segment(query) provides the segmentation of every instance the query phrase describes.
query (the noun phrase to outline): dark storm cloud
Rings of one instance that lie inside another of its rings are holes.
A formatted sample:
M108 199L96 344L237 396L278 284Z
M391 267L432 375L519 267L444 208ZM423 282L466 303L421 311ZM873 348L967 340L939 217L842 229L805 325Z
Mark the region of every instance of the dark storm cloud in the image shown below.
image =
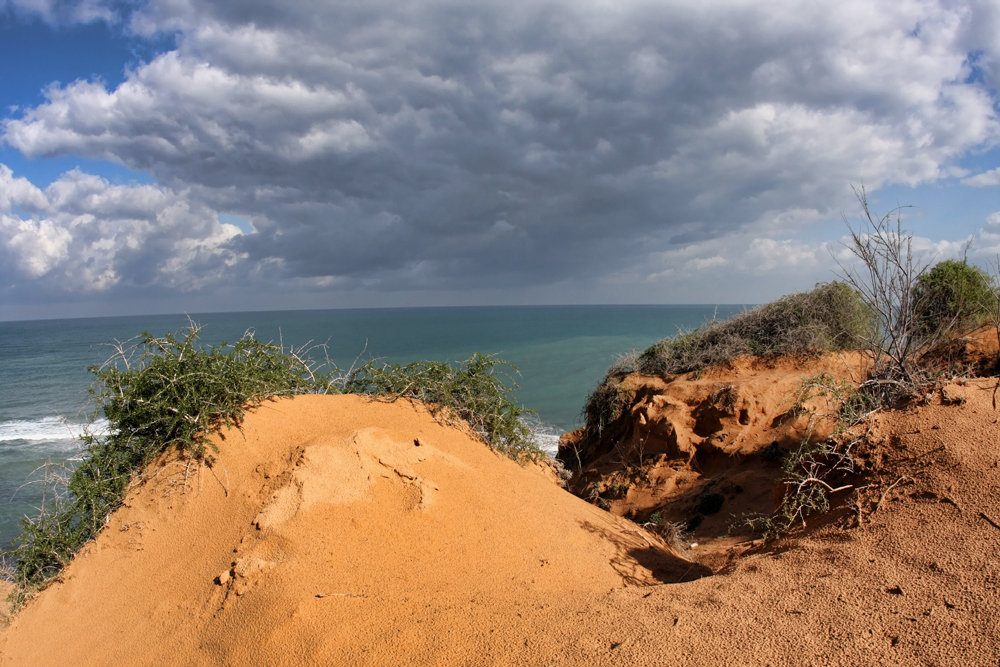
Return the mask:
M65 270L80 248L129 229L131 245L115 247L105 280L69 281L65 289L110 290L123 284L175 284L185 290L225 281L271 280L272 285L342 289L518 288L583 280L638 286L668 277L687 290L698 286L674 280L711 269L717 280L742 281L752 269L738 261L747 252L817 257L815 246L796 255L780 238L850 205L850 184L928 183L947 175L958 155L998 143L996 91L997 34L977 27L997 24L997 8L989 3L898 2L486 3L207 2L172 0L145 4L125 20L137 35L177 31L177 48L136 69L115 91L84 81L48 90L48 102L5 122L3 139L30 157L75 154L118 162L154 175L158 196L178 211L168 228L152 198L141 212L107 211L104 226L64 226L74 202L47 203L32 221L6 212L7 252L34 282ZM20 256L13 229L32 224L39 239L50 224L52 252L30 261ZM215 213L242 216L257 230L243 237L213 219Z

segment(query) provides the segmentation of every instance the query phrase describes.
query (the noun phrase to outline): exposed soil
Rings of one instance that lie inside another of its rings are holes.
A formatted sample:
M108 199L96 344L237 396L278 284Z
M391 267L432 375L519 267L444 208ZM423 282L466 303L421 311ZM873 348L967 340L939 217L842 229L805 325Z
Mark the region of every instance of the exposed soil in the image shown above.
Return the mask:
M14 619L0 637L0 666L71 665L986 665L1000 662L1000 412L993 407L996 378L950 382L916 406L872 417L852 488L837 495L838 508L789 536L766 543L741 533L719 540L734 513L772 510L779 463L763 453L774 445L785 451L807 433L808 417L791 409L801 378L824 372L848 378L857 359L836 356L809 360L740 361L697 378L635 379L636 398L619 438L591 448L573 488L593 502L569 494L537 469L509 462L454 428L439 425L419 406L370 402L357 397L300 397L268 403L220 441L219 463L185 479L182 466L167 464L134 489L101 536ZM704 517L680 551L619 513L643 520L656 511L686 523L698 512ZM831 424L814 424L811 437L821 437ZM610 489L613 474L622 477L625 488Z
M562 436L560 458L576 470L569 487L572 492L616 514L644 523L652 517L681 527L689 540L703 546L726 534L725 546L752 536L739 518L751 514L770 514L774 508L784 457L806 440L818 442L829 435L837 423L830 416L838 407L823 395L811 397L801 389L804 381L825 373L833 383L844 384L861 376L863 359L853 353L764 359L742 357L725 366L664 378L636 375L626 378L622 386L632 397L624 417L605 431L599 442L584 442L584 429Z

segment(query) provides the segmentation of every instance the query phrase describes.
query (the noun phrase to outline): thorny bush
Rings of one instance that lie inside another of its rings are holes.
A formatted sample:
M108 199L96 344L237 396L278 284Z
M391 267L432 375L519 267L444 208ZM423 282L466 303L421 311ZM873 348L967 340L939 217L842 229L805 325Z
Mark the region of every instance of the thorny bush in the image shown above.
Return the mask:
M175 451L192 465L212 465L217 450L209 436L225 428L239 427L248 410L270 398L309 393L356 393L387 401L402 398L424 401L438 417L453 423L465 423L488 445L517 461L542 455L525 418L535 413L515 403L511 392L518 387L504 368L516 373L517 368L492 356L477 353L456 368L441 362L424 362L403 366L371 362L345 372L327 360L317 363L308 357L309 349L289 349L255 340L251 331L233 345L225 343L205 349L196 345L200 329L193 321L181 335L158 338L144 332L137 340L112 343L113 355L102 365L89 368L96 378L90 391L94 405L93 422L102 417L110 424L105 436L88 431L82 438L85 449L82 463L54 489L56 498L43 507L38 517L22 519L22 532L3 556L7 572L17 586L10 599L14 608L59 573L83 545L96 537L141 471L161 453Z

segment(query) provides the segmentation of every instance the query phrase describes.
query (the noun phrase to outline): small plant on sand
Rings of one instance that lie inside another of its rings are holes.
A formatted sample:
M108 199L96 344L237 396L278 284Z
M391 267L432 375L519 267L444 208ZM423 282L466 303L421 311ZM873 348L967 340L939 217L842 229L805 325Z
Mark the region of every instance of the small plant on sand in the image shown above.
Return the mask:
M467 423L478 437L495 449L516 460L541 458L544 454L538 446L525 419L536 413L522 407L513 401L511 393L518 386L505 368L517 373L517 368L491 355L476 354L456 368L446 363L426 361L405 365L368 363L348 373L339 384L339 391L376 397L380 400L413 399L427 403L438 417L451 421Z
M858 440L834 436L816 443L805 441L785 458L780 486L781 497L778 507L772 514L751 514L741 517L740 522L766 539L791 530L797 525L806 526L806 520L811 516L824 514L829 511L832 494L851 489L851 484L834 486L833 480L855 471L854 460L849 450Z
M784 457L780 486L781 498L777 511L770 515L755 514L742 518L745 524L765 537L771 537L800 524L804 527L809 516L829 512L831 495L853 487L835 481L855 472L855 462L851 451L861 438L852 434L852 430L880 408L873 395L858 391L853 382L845 379L838 382L829 372L805 379L792 400L799 413L810 415L810 420L804 437L797 448ZM819 420L832 420L834 424L833 434L816 442L812 437ZM806 407L820 399L823 405L815 410Z
M796 392L790 400L793 404L793 410L800 414L809 414L812 420L827 419L835 423L834 433L840 433L852 428L866 419L880 408L874 397L858 390L854 382L846 378L837 379L827 371L811 377L804 378ZM805 407L810 403L815 403L820 400L823 405L812 409Z
M679 523L671 522L664 519L662 512L658 511L652 514L646 522L641 525L649 531L659 534L677 553L683 553L687 548L685 526Z
M780 529L785 530L798 523L805 527L807 518L812 515L826 513L830 508L830 495L853 488L851 484L834 486L831 482L836 478L855 472L854 461L850 450L857 440L833 436L816 443L802 442L798 449L790 453L783 464L782 498L775 518Z

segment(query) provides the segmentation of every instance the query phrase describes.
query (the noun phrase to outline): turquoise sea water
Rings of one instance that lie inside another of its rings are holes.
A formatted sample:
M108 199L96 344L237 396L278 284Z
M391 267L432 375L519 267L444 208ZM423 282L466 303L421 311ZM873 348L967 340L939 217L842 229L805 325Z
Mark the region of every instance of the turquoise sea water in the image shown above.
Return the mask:
M542 443L552 449L556 435L581 426L579 415L584 399L619 353L645 348L660 338L742 310L743 306L684 306L582 306L373 309L198 314L190 316L203 327L200 341L206 345L235 340L252 328L257 339L295 345L326 343L329 357L345 369L357 359L378 358L395 363L429 360L456 362L466 360L473 352L494 353L519 367L517 399L526 407L536 410L550 437ZM5 545L19 530L20 517L35 514L43 498L38 469L48 461L67 462L79 457L75 436L86 419L87 389L92 378L85 368L109 357L109 350L100 345L113 340L127 340L146 330L155 335L179 331L188 323L185 315L152 316L18 322L0 322L0 545Z

